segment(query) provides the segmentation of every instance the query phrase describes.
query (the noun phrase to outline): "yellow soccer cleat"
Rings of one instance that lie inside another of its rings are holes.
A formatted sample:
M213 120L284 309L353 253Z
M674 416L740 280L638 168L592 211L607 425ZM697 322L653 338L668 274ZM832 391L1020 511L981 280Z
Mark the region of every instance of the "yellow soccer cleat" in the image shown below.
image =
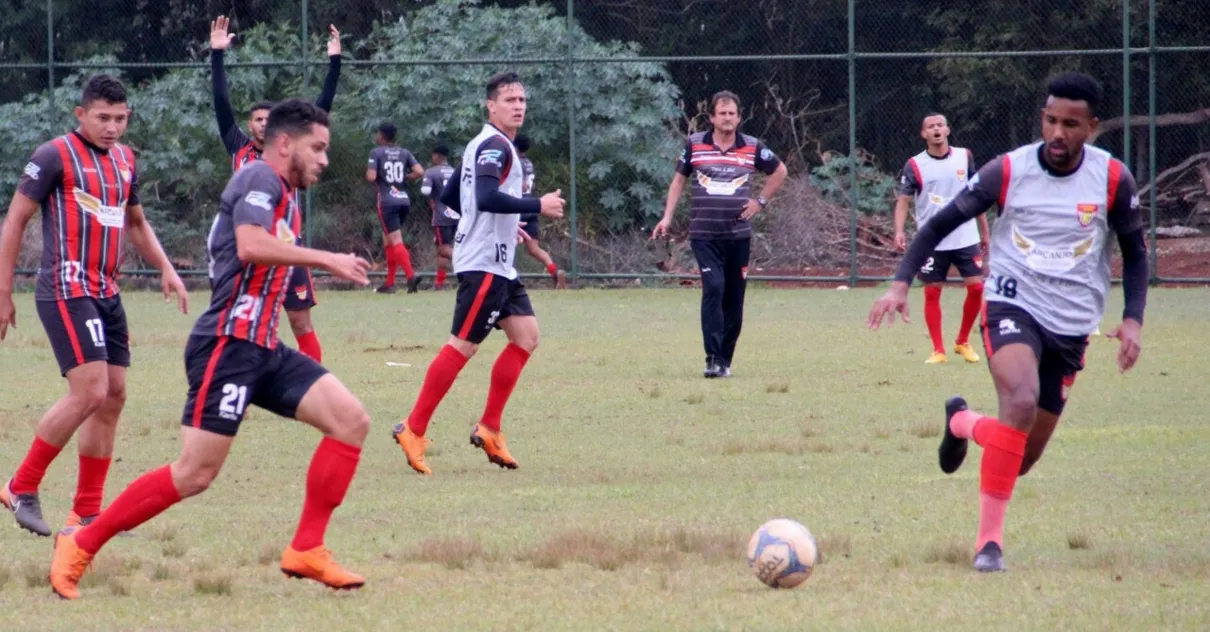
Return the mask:
M969 343L962 343L960 344L956 344L954 351L960 355L967 363L978 363L981 359Z
M948 362L946 354L942 352L938 352L934 351L926 361L926 364L944 364Z

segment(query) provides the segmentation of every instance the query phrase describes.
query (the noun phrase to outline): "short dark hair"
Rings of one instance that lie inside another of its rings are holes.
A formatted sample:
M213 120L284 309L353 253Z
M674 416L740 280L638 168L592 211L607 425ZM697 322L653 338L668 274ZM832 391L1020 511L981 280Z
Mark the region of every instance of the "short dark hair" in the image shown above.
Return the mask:
M263 110L270 110L274 107L274 103L269 101L261 101L256 103L248 109L248 114L250 118L256 111Z
M924 122L929 118L939 116L945 119L948 124L948 117L940 112L932 111L925 114L921 119L921 125L923 126Z
M329 116L327 112L310 102L298 99L289 99L273 106L269 113L265 131L265 143L269 142L279 134L284 134L294 137L309 132L314 124L329 127Z
M514 140L514 146L519 153L524 153L528 151L530 147L530 140L527 135L517 135Z
M488 100L493 100L497 97L501 87L507 85L522 83L520 76L516 73L511 71L504 71L495 74L490 77L486 85L486 95Z
M440 143L442 144L438 144L433 148L432 153L440 155L447 157L449 156L449 149L446 144Z
M719 102L724 101L731 101L735 103L738 110L741 102L737 94L727 90L723 90L714 94L711 99L709 111L710 115L714 115Z
M127 95L123 84L117 79L107 74L98 74L91 77L85 85L81 97L81 106L87 107L92 103L99 100L114 104L122 104L127 103Z
M382 138L388 142L394 142L397 134L397 130L395 125L388 122L384 122L377 127L378 134L381 134Z
M1091 115L1095 116L1102 100L1103 94L1102 86L1096 79L1084 73L1073 71L1069 71L1054 77L1049 83L1047 89L1048 96L1076 101L1086 101Z

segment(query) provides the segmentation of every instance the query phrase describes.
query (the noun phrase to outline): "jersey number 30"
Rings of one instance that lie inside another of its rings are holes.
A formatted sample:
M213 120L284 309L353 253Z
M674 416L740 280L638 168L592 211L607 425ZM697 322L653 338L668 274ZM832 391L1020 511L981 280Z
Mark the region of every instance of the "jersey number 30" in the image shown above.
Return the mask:
M384 169L386 182L390 184L397 184L405 182L405 171L403 162L394 161L384 163L383 167Z

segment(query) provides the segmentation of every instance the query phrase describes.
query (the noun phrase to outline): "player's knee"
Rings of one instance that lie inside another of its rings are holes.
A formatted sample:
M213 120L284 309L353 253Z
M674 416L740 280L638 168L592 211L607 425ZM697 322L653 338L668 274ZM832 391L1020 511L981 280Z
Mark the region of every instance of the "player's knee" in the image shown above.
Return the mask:
M703 293L709 295L716 294L720 296L725 292L725 277L721 274L706 273L702 275L702 285Z
M1005 410L1002 416L1010 416L1015 419L1033 421L1037 410L1038 396L1037 389L1027 384L1023 384L1009 389L1007 393L1003 394L1000 399L1001 405Z
M181 497L185 498L199 494L205 491L217 477L221 469L221 464L206 463L202 464L195 464L179 463L173 469L173 481L176 488Z
M108 378L103 374L98 377L85 380L73 385L70 395L76 408L82 417L90 415L106 403L109 391Z
M123 382L110 381L108 385L105 406L112 409L121 410L126 402L127 396L126 386Z

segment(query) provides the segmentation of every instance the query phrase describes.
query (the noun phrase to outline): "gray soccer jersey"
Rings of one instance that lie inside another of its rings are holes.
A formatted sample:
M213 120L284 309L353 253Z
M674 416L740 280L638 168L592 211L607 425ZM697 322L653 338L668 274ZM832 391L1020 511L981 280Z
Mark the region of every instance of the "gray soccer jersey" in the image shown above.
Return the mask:
M987 164L968 182L967 189L956 199L956 206L967 216L974 217L996 203L1001 209L991 231L989 277L985 285L985 300L1018 305L1032 315L1040 325L1058 335L1086 336L1098 327L1104 313L1106 295L1110 285L1110 233L1126 234L1139 229L1141 224L1134 178L1125 165L1103 150L1086 144L1082 162L1074 172L1057 175L1041 160L1042 142L1016 149Z
M901 174L899 190L900 195L912 195L915 201L915 215L917 226L921 227L960 192L974 172L973 156L967 148L951 147L947 155L939 159L924 150L907 161ZM972 219L945 237L935 250L942 251L959 250L979 243L979 235L976 221Z
M499 176L501 192L515 198L523 197L524 179L518 155L511 141L494 126L489 124L467 145L459 169L461 214L454 242L453 263L455 273L478 271L493 273L513 280L518 276L513 261L513 251L518 237L519 214L496 213L479 210L474 179L480 174L489 173Z
M429 198L432 213L431 226L456 226L460 217L458 213L441 203L441 196L449 180L455 173L455 169L450 164L442 164L433 166L426 170L422 183L421 192Z
M409 150L397 146L380 146L373 149L369 156L368 167L377 171L375 182L378 194L378 205L383 206L409 206L410 202L407 192L407 177L418 162Z

